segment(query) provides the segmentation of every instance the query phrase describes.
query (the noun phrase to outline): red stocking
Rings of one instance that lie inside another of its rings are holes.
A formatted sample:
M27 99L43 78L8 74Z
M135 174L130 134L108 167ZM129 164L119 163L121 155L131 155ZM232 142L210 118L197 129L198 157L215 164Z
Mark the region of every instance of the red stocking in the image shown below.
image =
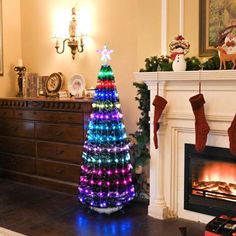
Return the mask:
M201 94L197 94L189 99L190 102L192 107L195 118L195 142L195 148L197 152L201 152L204 150L207 139L207 136L210 130L208 124L206 120L204 109L204 105L205 101L203 95Z
M154 100L152 104L153 104L155 108L154 109L154 121L153 126L154 124L154 130L153 128L154 135L153 139L156 150L158 147L158 145L157 132L159 128L159 124L158 122L161 115L167 103L167 101L163 98L157 95L156 95Z
M229 127L228 131L230 146L230 150L233 155L236 155L236 113L235 116L232 122L230 127Z

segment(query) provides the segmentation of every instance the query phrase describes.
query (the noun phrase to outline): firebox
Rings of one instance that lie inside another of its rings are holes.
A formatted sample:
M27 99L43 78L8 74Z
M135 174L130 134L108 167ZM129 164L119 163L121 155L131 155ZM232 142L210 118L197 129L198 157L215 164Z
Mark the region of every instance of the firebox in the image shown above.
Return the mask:
M184 209L215 216L222 214L236 215L236 157L230 153L229 149L217 147L207 146L202 153L197 153L193 144L185 144L185 177L184 200Z

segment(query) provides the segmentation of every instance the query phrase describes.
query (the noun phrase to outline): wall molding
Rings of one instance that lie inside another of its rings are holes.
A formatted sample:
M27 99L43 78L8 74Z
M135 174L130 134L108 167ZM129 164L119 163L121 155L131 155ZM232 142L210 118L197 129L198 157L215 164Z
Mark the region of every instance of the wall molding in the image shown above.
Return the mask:
M165 112L167 113L163 113L161 118L160 123L165 123L169 121L167 120L187 120L194 121L195 119L194 114L192 113L173 113L175 112L171 113ZM207 121L214 122L225 122L227 123L232 122L232 121L234 117L233 115L226 114L221 115L217 114L206 114L206 117ZM154 117L154 112L152 111L153 112L149 112L149 117ZM149 121L153 121L153 119L152 119Z

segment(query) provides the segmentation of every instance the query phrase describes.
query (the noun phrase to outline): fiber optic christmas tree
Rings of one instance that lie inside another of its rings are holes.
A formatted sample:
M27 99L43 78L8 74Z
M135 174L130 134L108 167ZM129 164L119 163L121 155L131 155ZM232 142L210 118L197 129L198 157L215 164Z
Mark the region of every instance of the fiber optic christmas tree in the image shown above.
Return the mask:
M113 73L111 67L106 62L111 59L110 55L113 51L108 49L105 44L103 50L97 50L101 55L101 59L104 63L99 71L95 94L92 105L92 112L89 123L87 135L87 139L84 144L83 161L81 168L81 173L79 191L79 198L81 202L97 212L110 214L120 209L134 198L134 188L132 181L131 171L132 167L130 163L129 149L124 128L120 106Z

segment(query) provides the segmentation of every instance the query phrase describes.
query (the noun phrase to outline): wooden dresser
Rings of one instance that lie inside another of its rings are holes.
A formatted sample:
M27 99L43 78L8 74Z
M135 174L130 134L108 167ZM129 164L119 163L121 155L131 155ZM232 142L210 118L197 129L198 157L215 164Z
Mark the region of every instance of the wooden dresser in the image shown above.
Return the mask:
M91 112L91 100L60 99L16 98L0 98L0 177L5 178L69 193L76 194L80 173L80 167L82 159L83 144L86 134L88 119Z

